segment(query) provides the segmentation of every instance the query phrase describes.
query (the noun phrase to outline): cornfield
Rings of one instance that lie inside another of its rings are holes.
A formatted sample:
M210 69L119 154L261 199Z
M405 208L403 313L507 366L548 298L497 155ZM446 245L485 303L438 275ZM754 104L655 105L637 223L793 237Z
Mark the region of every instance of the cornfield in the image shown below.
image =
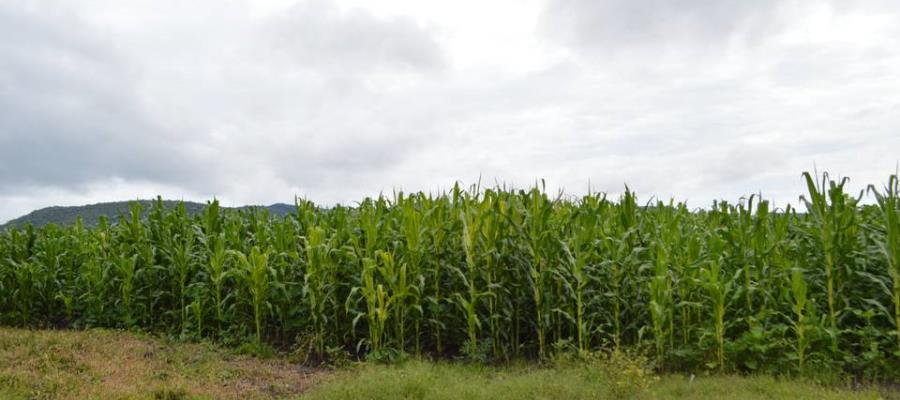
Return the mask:
M710 208L691 210L683 203L652 201L642 204L630 190L614 200L599 192L576 198L548 195L541 185L525 190L457 186L443 194L403 193L366 199L352 207L322 208L299 198L292 216L273 218L263 210L225 210L214 200L199 214L189 216L184 207L165 208L161 200L147 210L134 203L129 214L88 227L81 224L14 229L0 233L0 324L29 327L110 327L153 332L189 340L210 340L228 344L254 343L283 349L305 347L313 360L324 361L338 353L379 360L399 355L465 358L490 362L521 358L548 359L561 354L627 349L651 355L659 369L789 373L832 371L881 380L900 376L900 192L896 175L885 185L854 195L847 192L846 181L804 174L808 193L801 197L802 209L775 207L753 195L735 204L716 202ZM860 203L866 195L875 200L871 206Z

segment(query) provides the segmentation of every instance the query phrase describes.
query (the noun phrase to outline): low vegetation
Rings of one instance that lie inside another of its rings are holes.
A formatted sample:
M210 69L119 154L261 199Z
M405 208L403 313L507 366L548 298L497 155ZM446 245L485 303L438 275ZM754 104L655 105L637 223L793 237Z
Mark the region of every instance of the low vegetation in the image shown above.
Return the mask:
M224 210L214 201L197 214L155 203L148 209L136 203L114 222L102 218L96 226L74 225L13 229L0 233L0 323L20 327L106 327L148 332L182 340L211 341L264 354L275 349L291 353L311 364L352 360L390 361L408 354L439 359L464 359L485 364L523 359L549 361L561 356L629 351L647 355L657 371L704 374L716 372L765 373L833 381L847 377L867 381L896 380L900 371L900 230L897 176L868 191L875 205L862 205L859 195L847 192L846 181L804 174L808 192L802 197L803 209L779 208L753 195L735 204L718 202L705 209L690 210L684 203L653 201L642 203L629 190L616 200L597 192L578 198L548 195L540 186L525 190L473 187L436 195L399 193L326 209L299 199L293 214L278 218L263 210Z
M221 350L209 345L177 343L121 332L105 330L73 331L35 331L0 328L0 399L28 399L261 399L294 397L320 380L322 373L278 359L262 360Z
M621 365L598 363L578 363L538 367L534 364L499 367L490 367L452 363L431 363L415 361L394 365L362 365L354 369L337 373L299 397L310 400L393 399L483 399L487 400L550 399L576 400L581 399L731 399L749 400L754 399L834 400L891 399L899 398L896 393L885 389L871 388L855 390L821 386L810 382L777 379L766 376L741 377L729 375L721 376L645 375L633 369L615 370Z
M207 343L197 344L170 341L139 334L99 329L81 331L31 330L0 328L0 399L118 399L177 400L200 399L476 399L719 399L885 399L900 398L897 393L875 386L851 389L843 385L827 387L801 380L781 380L766 376L701 375L695 376L653 374L646 358L625 356L621 353L592 353L577 357L560 357L543 364L521 362L498 366L460 362L405 360L391 364L375 363L350 363L339 369L312 369L299 366L293 355L262 359L240 355Z

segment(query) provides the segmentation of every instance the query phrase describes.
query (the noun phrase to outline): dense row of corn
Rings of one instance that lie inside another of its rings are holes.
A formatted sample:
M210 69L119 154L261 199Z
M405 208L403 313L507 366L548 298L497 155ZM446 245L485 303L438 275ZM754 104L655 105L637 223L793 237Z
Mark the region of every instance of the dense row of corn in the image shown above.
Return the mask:
M417 194L365 200L355 207L320 208L300 200L295 215L272 219L264 212L222 211L214 201L200 215L188 216L182 207L167 211L160 204L145 212L137 205L116 223L12 230L0 234L0 323L23 326L107 326L163 332L187 338L208 338L229 343L248 341L286 347L301 341L319 358L339 351L382 358L398 352L483 359L546 358L560 353L625 347L649 352L661 368L796 371L824 369L878 377L895 376L900 352L900 207L896 175L882 188L869 191L878 204L862 207L841 182L805 176L808 186L803 210L773 210L768 202L751 197L737 204L718 203L705 210L689 210L684 204L655 202L640 204L630 191L614 201L599 193L575 199L548 196L543 190L460 189L438 196Z

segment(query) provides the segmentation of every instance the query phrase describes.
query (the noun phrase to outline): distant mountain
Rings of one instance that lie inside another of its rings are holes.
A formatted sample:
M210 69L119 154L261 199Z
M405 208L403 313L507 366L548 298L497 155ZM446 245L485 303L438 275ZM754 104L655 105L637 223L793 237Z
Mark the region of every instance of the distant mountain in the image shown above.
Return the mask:
M56 206L40 209L18 218L9 221L5 224L0 225L0 229L11 227L20 227L31 223L35 228L51 223L60 225L73 224L79 216L86 225L95 225L101 216L105 216L114 221L120 215L130 213L129 206L133 201L119 201L93 204L89 205L64 207ZM267 208L272 215L281 216L294 212L296 208L292 205L281 203L277 203L267 206L242 206L237 209L262 208ZM205 208L206 204L185 201L184 204L187 212L192 215L200 212ZM179 205L182 201L164 200L164 206L169 209ZM137 200L136 202L143 204L145 212L152 206L153 200Z

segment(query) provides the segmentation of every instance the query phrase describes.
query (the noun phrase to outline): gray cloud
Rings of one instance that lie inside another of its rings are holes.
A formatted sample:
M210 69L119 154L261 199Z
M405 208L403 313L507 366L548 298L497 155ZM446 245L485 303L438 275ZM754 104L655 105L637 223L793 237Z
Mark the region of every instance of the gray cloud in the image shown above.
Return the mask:
M273 19L264 29L270 30L274 38L272 42L274 47L302 67L322 68L324 72L357 73L375 70L409 69L416 70L432 70L440 67L443 62L437 44L426 30L410 18L399 17L386 20L378 19L368 12L360 9L341 11L332 3L322 0L297 3L283 15Z
M620 191L626 182L644 198L673 196L701 207L721 196L730 200L760 191L780 203L794 200L803 189L798 173L814 166L854 178L854 185L882 181L895 168L900 140L900 53L894 38L900 36L900 8L893 2L864 1L710 2L539 0L503 3L462 2L437 14L420 5L315 0L292 3L140 1L92 0L70 8L63 2L16 2L0 5L0 35L16 39L0 41L0 221L40 206L162 195L202 200L214 196L232 204L290 201L295 193L323 203L349 202L390 189L434 190L477 179L522 186L544 177L552 189Z
M97 32L70 16L22 10L7 4L0 8L0 35L8 39L0 43L0 68L3 78L0 89L0 193L12 193L24 186L48 185L75 188L102 177L157 180L178 179L179 175L195 166L189 156L183 153L172 136L160 130L141 108L135 86L138 78L126 60Z
M406 150L392 142L411 142L408 133L393 131L408 122L381 121L377 90L372 90L372 80L398 73L432 73L440 70L443 62L439 49L426 30L407 18L378 18L361 9L342 11L326 1L298 2L288 12L257 20L248 17L244 5L225 5L213 11L213 20L198 20L193 13L164 18L168 3L156 2L132 9L120 8L126 20L98 21L90 12L118 8L120 4L95 4L76 10L59 3L7 3L0 7L0 35L10 39L0 42L0 196L15 196L49 186L83 194L97 184L118 180L156 183L183 188L185 192L248 198L233 193L248 188L247 181L262 179L259 185L317 187L316 182L333 181L334 175L350 169L377 170L395 162Z
M644 56L665 57L667 49L679 54L689 53L693 58L707 53L720 51L732 41L755 42L759 36L780 28L785 22L778 13L778 6L786 3L777 1L729 2L702 0L677 1L655 0L634 1L624 0L557 0L549 3L542 19L543 27L551 37L561 40L566 45L589 49L600 57L620 57L623 53L644 52Z
M598 91L610 94L607 101L596 101L600 96L584 95L577 115L588 120L580 137L602 136L595 148L604 149L620 163L646 163L646 170L634 172L669 178L648 180L641 188L654 193L677 193L704 201L719 196L732 196L761 190L783 201L793 200L802 188L796 184L798 173L815 165L854 176L857 182L876 181L891 171L897 157L889 149L900 145L896 134L898 118L893 112L900 99L887 93L898 88L897 71L900 61L893 41L900 11L896 3L864 1L854 2L726 2L596 1L562 0L547 3L538 26L551 42L565 47L571 54L570 62L579 65ZM879 155L864 162L850 161L854 153Z
M583 0L559 0L550 2L545 15L545 21L551 30L558 30L562 38L575 41L580 45L595 46L615 45L623 47L653 44L701 46L722 46L733 40L745 44L756 44L759 38L778 31L791 22L791 7L806 8L814 3L803 0L795 2L766 0L753 2L721 2L705 0L689 0L676 3L659 0L630 1L620 0L587 1Z

